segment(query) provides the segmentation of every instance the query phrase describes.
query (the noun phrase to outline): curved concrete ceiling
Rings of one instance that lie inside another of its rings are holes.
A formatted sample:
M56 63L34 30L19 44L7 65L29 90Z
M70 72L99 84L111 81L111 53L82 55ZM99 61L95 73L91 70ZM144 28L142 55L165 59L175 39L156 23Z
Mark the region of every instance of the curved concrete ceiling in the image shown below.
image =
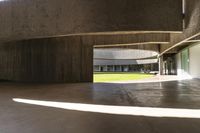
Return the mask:
M143 64L147 64L158 63L158 59L152 59L138 60L102 60L94 59L94 65L134 65Z
M111 48L113 49L94 49L94 57L93 57L94 59L105 60L130 60L143 59L147 58L156 57L158 54L158 52L146 50L127 49L115 48Z
M119 46L118 45L114 45L111 47L104 47L100 48L102 47L98 48L100 47L95 47L95 49L103 49L101 48L106 49L104 48L109 49L117 48L124 49L129 49L144 50L153 51L159 53L160 44L152 44L146 43L148 44L133 45L128 45L124 44Z
M124 33L128 31L135 33L135 32L139 33L147 31L162 33L176 33L182 31L182 0L154 0L152 1L146 0L81 0L8 0L0 2L0 40L21 39L29 39L41 37L56 37L62 35L85 35L89 33L92 34L106 34L107 32L113 34L117 32Z

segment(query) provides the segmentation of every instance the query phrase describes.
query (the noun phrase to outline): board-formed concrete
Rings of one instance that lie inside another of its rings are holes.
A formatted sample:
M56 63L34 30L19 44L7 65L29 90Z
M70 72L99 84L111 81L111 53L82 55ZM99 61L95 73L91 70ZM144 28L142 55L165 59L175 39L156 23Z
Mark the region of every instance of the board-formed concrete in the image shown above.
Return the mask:
M0 80L6 80L22 82L82 82L93 82L93 46L85 44L81 41L80 37L66 37L64 38L55 38L37 39L20 41L8 43L0 46Z
M110 44L114 45L119 44L123 45L130 44L135 46L127 46L133 49L137 49L150 50L157 52L160 50L158 44L153 43L167 43L169 40L169 34L145 33L147 34L136 34L114 35L103 35L73 36L53 37L49 38L27 39L29 40L12 41L5 43L0 44L0 80L8 80L22 82L93 82L93 46L106 46ZM138 45L134 45L136 43L147 43L150 42L154 44Z

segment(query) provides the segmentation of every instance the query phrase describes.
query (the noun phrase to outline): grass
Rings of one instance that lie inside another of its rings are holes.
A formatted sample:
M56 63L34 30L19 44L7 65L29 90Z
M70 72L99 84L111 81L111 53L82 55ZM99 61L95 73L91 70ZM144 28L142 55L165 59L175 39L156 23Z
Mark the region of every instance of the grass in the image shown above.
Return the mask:
M138 80L152 77L155 75L151 74L138 73L128 72L95 72L94 75L94 82L106 82L119 81L123 81Z

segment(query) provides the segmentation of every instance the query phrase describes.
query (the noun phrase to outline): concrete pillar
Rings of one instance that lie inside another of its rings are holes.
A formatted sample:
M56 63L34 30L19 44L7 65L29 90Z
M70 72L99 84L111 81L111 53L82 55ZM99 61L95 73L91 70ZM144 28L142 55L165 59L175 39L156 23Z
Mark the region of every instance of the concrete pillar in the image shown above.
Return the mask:
M122 66L120 64L120 72L122 72Z
M115 66L113 64L112 69L112 71L115 72Z
M99 72L101 72L101 66L100 65L98 66Z
M108 66L106 64L106 72L108 72Z
M163 56L160 56L159 59L159 75L163 75Z
M154 71L154 64L150 64L151 66L151 71Z

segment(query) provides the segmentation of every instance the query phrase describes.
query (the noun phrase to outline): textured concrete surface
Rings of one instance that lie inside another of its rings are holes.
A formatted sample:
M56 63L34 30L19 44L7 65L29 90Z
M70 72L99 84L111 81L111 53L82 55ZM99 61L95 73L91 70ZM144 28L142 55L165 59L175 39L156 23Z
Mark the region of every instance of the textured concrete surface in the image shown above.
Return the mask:
M87 36L73 36L59 37L45 38L17 41L0 44L0 79L3 80L19 81L24 82L65 82L87 82L92 81L93 66L96 62L96 60L93 64L93 45L100 45L115 44L134 43L134 41L138 42L155 41L154 43L158 41L166 41L169 39L169 35L165 34L158 37L157 34L134 34L136 35L127 34L125 35L105 35L97 36L99 35ZM143 51L135 52L136 58L128 58L133 59L144 58L157 55L150 52L151 51L158 52L159 48L158 44L148 44L149 45L127 46L122 49L139 49ZM148 63L155 62L158 60L134 60L130 63L134 64L137 63ZM117 55L121 58L125 55L127 56L131 53L129 52L118 51L115 56ZM126 61L116 61L124 65L130 64L127 59ZM107 64L113 64L113 61L109 60L104 62ZM149 52L144 55L144 50L149 50ZM141 57L141 54L146 56ZM101 54L101 58L104 58Z
M5 44L0 46L0 80L6 80L22 82L43 82L64 83L71 82L69 83L80 82L93 82L93 49L92 45L85 44L82 42L80 37L64 37L62 38L54 38L38 39L19 41L12 43Z
M139 84L141 83L117 84L72 84L28 84L6 83L0 83L0 132L3 133L74 133L134 133L132 132L142 133L200 133L200 119L170 118L160 118L136 116L127 116L107 114L94 113L77 111L60 109L14 102L11 98L18 98L64 102L81 103L107 105L130 106L173 108L179 108L200 109L200 80L194 79L195 80L176 81L157 83L147 83Z
M5 0L0 2L0 30L0 39L19 38L29 38L49 36L65 35L78 33L82 33L120 31L162 31L182 31L182 14L181 16L182 8L182 0L163 0L165 1L157 0L152 1L146 0L101 0L73 0L75 1L67 0L42 0L44 1L36 0Z
M187 45L184 42L189 40L196 36L196 35L200 35L200 2L199 0L185 0L185 20L184 18L185 27L183 31L183 33L179 34L171 34L171 38L170 43L169 45L161 45L161 52L166 52L170 50L173 50L173 48L184 45Z

